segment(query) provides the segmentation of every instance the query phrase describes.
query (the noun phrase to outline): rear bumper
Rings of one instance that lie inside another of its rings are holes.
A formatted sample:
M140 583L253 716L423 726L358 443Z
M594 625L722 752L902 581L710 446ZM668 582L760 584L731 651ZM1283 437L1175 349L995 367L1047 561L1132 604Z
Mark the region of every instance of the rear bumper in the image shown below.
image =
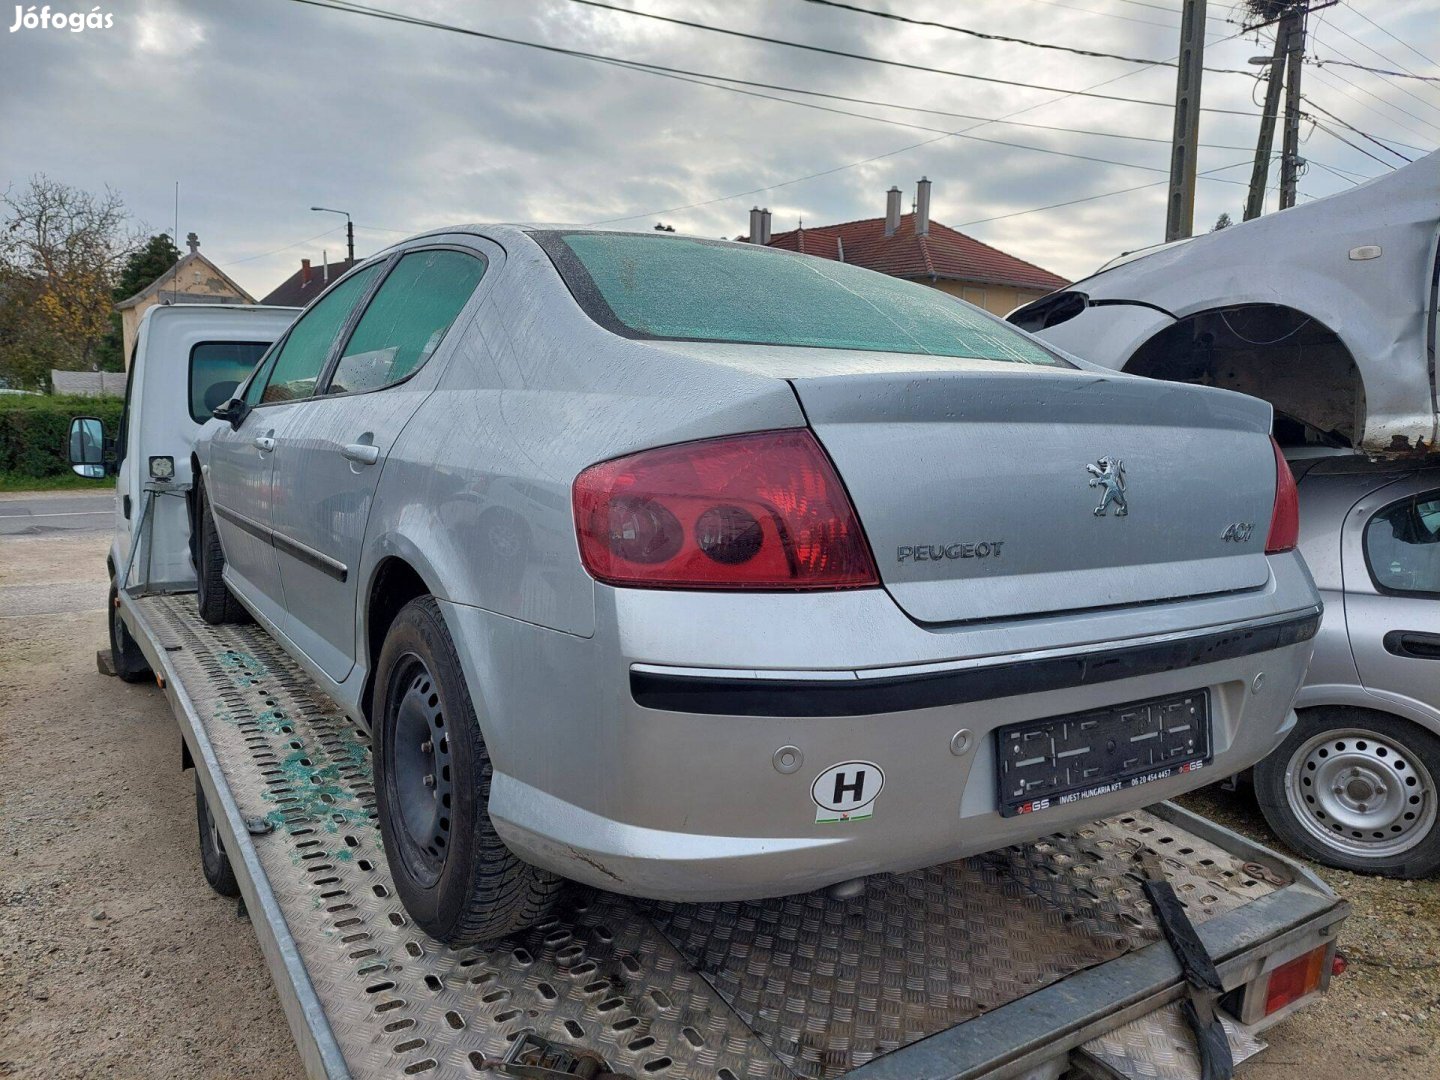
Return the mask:
M1019 633L1001 626L941 636L914 626L882 593L743 598L773 618L725 619L732 597L602 590L597 634L583 639L459 605L444 605L495 766L489 811L506 843L529 862L610 891L670 900L735 900L796 893L869 873L905 871L989 850L1168 798L1252 765L1275 747L1295 720L1290 706L1311 654L1318 599L1298 560L1286 560L1263 595L1195 602L1192 611L1220 614L1189 628L1048 649L993 651L978 647L979 636ZM994 728L1204 688L1210 692L1213 762L1206 768L1027 815L1005 818L998 811ZM820 821L811 788L826 769L847 762L872 762L884 771L884 786L868 819ZM1065 620L1071 633L1093 634L1113 616L1076 613ZM1131 612L1130 630L1163 626L1175 611ZM917 640L948 651L951 659L926 660Z
M1156 639L1093 651L1037 655L995 663L935 665L923 672L860 670L838 678L832 671L823 679L799 677L775 678L762 671L669 668L655 665L633 665L630 674L631 692L637 704L650 709L731 716L847 716L897 712L968 703L1129 679L1268 652L1314 639L1323 615L1319 605L1307 611L1210 633L1166 635Z

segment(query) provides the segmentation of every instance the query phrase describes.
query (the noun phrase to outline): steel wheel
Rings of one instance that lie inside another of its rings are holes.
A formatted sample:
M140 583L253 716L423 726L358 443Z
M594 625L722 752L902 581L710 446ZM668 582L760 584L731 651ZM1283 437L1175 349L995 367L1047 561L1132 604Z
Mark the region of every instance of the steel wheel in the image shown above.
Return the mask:
M1437 792L1434 777L1419 756L1389 737L1363 728L1342 728L1319 733L1297 747L1285 765L1284 791L1292 816L1318 843L1360 858L1377 859L1400 855L1424 841L1436 822Z
M399 802L399 821L409 841L407 854L417 880L430 884L437 881L444 868L450 840L453 782L450 749L438 688L424 661L412 653L406 653L391 674L392 723L388 726L393 738L390 753Z

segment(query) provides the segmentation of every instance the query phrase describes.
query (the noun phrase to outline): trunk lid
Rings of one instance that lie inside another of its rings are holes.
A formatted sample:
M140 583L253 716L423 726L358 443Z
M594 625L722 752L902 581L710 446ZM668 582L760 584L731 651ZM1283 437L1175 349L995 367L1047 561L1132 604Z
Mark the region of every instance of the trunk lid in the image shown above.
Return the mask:
M883 582L902 609L920 622L945 623L1142 603L1261 587L1270 577L1264 551L1277 479L1269 439L1270 407L1238 394L1112 374L951 359L948 370L841 372L791 379L811 425L841 474L871 544Z

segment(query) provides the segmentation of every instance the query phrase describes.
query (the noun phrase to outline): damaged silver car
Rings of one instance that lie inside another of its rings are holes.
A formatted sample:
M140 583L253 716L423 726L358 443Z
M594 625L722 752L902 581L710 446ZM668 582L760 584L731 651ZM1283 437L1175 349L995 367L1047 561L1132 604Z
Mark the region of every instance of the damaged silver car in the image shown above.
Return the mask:
M196 452L200 613L213 623L253 615L373 738L379 821L399 896L420 926L451 944L495 937L545 918L566 878L639 897L710 901L781 895L954 859L1167 798L1256 762L1285 738L1320 616L1319 597L1296 550L1295 483L1271 440L1268 405L1224 390L1161 384L1071 360L988 314L920 285L791 252L663 234L473 226L419 236L360 264L310 306L211 425Z

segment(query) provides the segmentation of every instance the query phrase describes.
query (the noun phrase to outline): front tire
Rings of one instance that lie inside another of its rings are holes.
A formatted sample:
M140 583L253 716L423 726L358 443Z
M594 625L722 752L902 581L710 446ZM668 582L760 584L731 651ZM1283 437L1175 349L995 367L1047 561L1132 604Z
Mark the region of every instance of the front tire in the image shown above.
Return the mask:
M1254 767L1255 794L1267 822L1287 845L1318 862L1341 869L1396 878L1425 877L1440 868L1440 739L1413 723L1391 715L1353 707L1327 707L1301 711L1298 724L1278 749Z
M199 490L198 534L196 551L197 601L199 615L209 626L249 622L249 613L230 592L223 579L225 560L207 494L203 485Z
M425 595L408 603L398 614L385 639L375 673L375 766L378 814L387 860L399 897L414 921L433 937L452 947L502 938L544 920L556 906L565 880L522 861L503 844L488 814L492 766L457 655L435 598Z
M122 681L129 683L140 683L152 678L152 672L142 651L122 619L118 598L118 589L113 579L109 591L108 611L109 633L112 662L115 673Z

